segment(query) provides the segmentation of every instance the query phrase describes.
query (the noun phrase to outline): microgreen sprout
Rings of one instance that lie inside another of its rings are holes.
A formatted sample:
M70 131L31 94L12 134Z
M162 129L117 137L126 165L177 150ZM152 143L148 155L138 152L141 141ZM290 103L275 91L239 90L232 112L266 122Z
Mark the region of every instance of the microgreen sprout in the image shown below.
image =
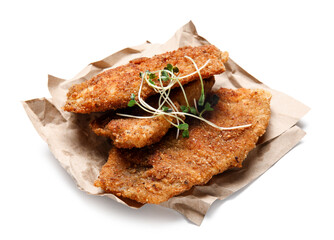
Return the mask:
M212 108L210 103L208 102L206 102L204 108L200 113L199 116L202 116L204 112L208 111L212 111L215 109Z
M203 106L205 101L205 98L204 85L202 77L200 73L200 71L197 66L197 65L193 59L187 56L184 56L188 59L194 64L195 68L198 73L201 83L201 95L198 101L198 105L201 106Z
M131 107L132 107L137 104L136 100L135 99L135 94L132 93L130 99L132 99L128 102L128 106Z
M221 130L229 130L249 127L252 124L232 127L221 127L205 119L203 116L204 112L214 111L214 106L218 103L219 97L216 95L212 95L206 102L203 80L200 72L211 61L209 60L199 68L193 59L187 56L184 56L192 62L196 70L196 71L184 76L178 75L179 69L171 64L170 63L162 70L152 72L148 71L142 72L139 75L142 80L139 88L137 101L135 94L131 94L128 106L132 107L136 105L145 111L151 114L150 116L139 116L117 113L117 115L125 117L142 118L152 118L162 116L172 125L177 128L177 139L179 135L179 131L182 131L182 136L185 138L189 137L189 125L184 120L185 116L190 116L203 121L211 126ZM195 98L194 100L194 105L190 106L185 92L180 80L195 75L193 74L198 74L201 84L201 94L197 103ZM142 99L141 94L144 82L146 82L151 87L160 95L157 108L153 107ZM175 84L178 84L186 101L186 105L183 105L178 108L169 96L171 91ZM175 118L175 121L170 120Z
M173 71L173 67L172 64L168 63L166 67L164 69L169 71Z
M177 127L178 129L183 131L182 134L183 137L186 138L184 137L189 137L189 125L186 123L182 123L184 124L179 124Z
M168 106L163 106L162 109L164 112L169 112L169 113L173 111L172 109L167 107Z
M149 73L149 79L151 80L156 78L156 75L153 73Z
M189 125L186 123L182 123L184 124L179 124L178 127L180 130L188 130L189 129Z
M189 112L189 107L182 105L180 107L181 111L186 113Z
M194 107L190 107L190 112L195 115L198 115L198 112L196 108Z
M161 77L160 75L161 80L165 82L169 80L170 77L169 76L167 72L168 71L163 71L165 70L161 71Z

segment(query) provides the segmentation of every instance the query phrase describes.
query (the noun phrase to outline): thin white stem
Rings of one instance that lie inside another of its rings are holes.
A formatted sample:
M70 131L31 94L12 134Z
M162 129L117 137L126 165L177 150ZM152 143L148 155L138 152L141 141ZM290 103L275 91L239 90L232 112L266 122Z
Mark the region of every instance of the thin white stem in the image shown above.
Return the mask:
M181 77L178 78L181 79L189 77L199 72L196 71L192 73ZM209 63L211 59L208 59L210 60L206 60L208 61L202 66L198 69L200 71ZM192 59L190 57L187 58ZM187 57L186 55L185 57Z
M194 99L194 106L196 110L197 114L199 114L198 108L197 105L196 99L194 97L193 101Z
M124 117L134 118L141 119L145 119L154 118L160 115L143 116L130 115L128 114L116 113L116 115Z
M203 121L211 126L221 130L230 130L243 128L250 127L251 124L244 125L231 127L221 127L205 119L201 116L203 112L200 114L198 110L197 105L196 99L194 99L194 105L197 112L200 116L188 113L180 112L177 108L172 100L169 96L172 88L177 82L181 89L186 101L188 107L190 107L185 91L180 81L180 80L191 76L197 73L201 81L202 91L202 95L204 91L204 87L203 80L201 76L200 72L210 61L210 59L203 65L199 68L197 66L195 62L191 57L184 56L192 62L196 70L196 71L190 74L183 76L176 76L173 72L166 69L157 71L151 73L158 74L158 79L160 83L160 86L151 83L150 79L146 71L142 75L142 80L139 88L138 95L138 100L137 105L143 110L153 115L150 116L136 116L134 115L117 113L118 116L128 117L142 119L148 119L160 116L163 116L172 126L178 127L180 123L185 123L183 119L186 116L190 116L198 119ZM154 108L142 99L141 94L143 86L144 81L158 93L160 94L158 104L158 108ZM170 75L170 80L166 87L161 78L161 72L164 71ZM170 112L166 112L161 109L166 104L173 110ZM176 119L176 124L168 118L169 117ZM180 131L177 127L177 139ZM183 118L179 117L180 114Z

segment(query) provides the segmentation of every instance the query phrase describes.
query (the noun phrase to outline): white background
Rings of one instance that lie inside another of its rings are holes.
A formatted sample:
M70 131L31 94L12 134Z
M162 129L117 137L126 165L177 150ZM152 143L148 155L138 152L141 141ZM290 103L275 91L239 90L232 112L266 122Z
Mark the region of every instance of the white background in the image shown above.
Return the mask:
M334 181L333 101L334 9L330 1L201 1L120 1L1 1L0 8L1 126L1 158L0 239L110 239L118 237L128 239L211 239L215 237L222 239L334 239L334 209L333 185ZM77 189L73 181L60 166L31 124L19 101L40 97L49 97L47 86L47 73L67 80L75 75L90 62L99 60L124 47L138 45L148 40L154 43L164 43L182 26L190 20L194 21L199 33L222 50L227 50L233 60L258 79L273 88L294 97L312 108L299 124L307 133L304 139L265 174L241 191L224 201L215 201L200 227L189 222L183 216L172 210L153 205L147 205L138 210L133 210L106 198L90 196Z

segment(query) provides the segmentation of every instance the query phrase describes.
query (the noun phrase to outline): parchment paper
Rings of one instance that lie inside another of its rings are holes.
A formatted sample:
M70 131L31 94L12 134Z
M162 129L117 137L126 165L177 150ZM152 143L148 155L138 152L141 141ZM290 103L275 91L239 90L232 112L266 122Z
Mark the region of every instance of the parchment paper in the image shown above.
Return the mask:
M103 137L98 137L90 130L88 123L97 114L88 114L84 115L65 112L61 109L65 102L67 90L72 85L89 79L93 76L108 68L115 67L126 63L131 59L144 56L148 57L188 45L196 46L210 43L198 34L193 23L189 22L176 32L174 36L164 44L153 44L147 42L141 45L124 49L96 62L91 63L72 79L68 80L62 79L49 75L48 84L52 99L31 99L22 103L32 123L40 135L47 143L51 151L60 164L70 175L80 189L90 194L108 196L114 200L133 208L141 207L143 205L131 200L119 198L111 194L105 194L98 188L94 187L93 183L97 178L100 170L107 159L111 144ZM245 186L261 175L298 143L306 133L295 125L309 109L307 106L280 92L271 89L246 72L231 59L226 64L227 72L217 76L215 88L223 87L232 88L264 88L272 93L271 109L272 114L269 126L266 133L260 140L257 146L248 156L240 170L228 171L214 177L206 186L197 186L188 191L161 204L162 206L174 209L182 214L195 224L200 225L207 211L213 202L218 199L222 200ZM223 51L229 51L223 46L215 45Z

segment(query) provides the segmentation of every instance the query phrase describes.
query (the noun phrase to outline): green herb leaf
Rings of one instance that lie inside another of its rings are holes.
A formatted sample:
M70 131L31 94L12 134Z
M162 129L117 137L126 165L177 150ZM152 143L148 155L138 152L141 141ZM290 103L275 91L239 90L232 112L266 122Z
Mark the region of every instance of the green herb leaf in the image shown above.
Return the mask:
M135 100L135 95L136 94L132 93L130 98L131 100Z
M189 112L189 108L187 106L181 105L180 108L182 112L187 113Z
M162 109L164 112L168 112L169 108L167 106L163 106Z
M156 77L157 76L153 73L149 73L149 79L155 79Z
M161 71L161 80L165 82L166 81L169 79L169 76L167 72L165 71Z
M174 73L178 73L179 71L178 67L173 67L173 71Z
M182 137L185 138L189 138L189 130L184 130L182 133Z
M149 81L152 85L156 85L155 84L150 78Z
M205 98L205 96L203 92L202 93L198 101L198 105L201 106L205 105L204 104Z
M189 130L189 125L186 123L182 123L184 124L179 124L177 127L178 129L183 130L182 135L184 138L189 137L189 132L188 128Z
M180 124L176 127L178 127L178 129L183 130L188 130L189 126L187 123L182 123L184 124Z
M134 100L130 100L128 103L128 107L134 107L132 106L136 105L136 101Z
M172 72L173 70L173 66L169 63L168 62L167 67L163 68L167 70L168 70Z
M205 111L212 111L215 109L212 108L210 103L208 102L206 102L205 107L204 106Z
M196 108L194 107L190 107L190 112L195 115L197 115L198 114Z
M145 73L146 75L150 76L151 72L148 70L146 70Z

